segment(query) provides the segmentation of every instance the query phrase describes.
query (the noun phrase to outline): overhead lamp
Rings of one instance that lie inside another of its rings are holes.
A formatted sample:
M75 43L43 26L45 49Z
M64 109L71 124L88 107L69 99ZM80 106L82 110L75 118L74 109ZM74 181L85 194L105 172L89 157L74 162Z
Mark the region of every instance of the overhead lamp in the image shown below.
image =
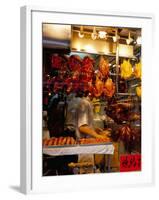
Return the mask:
M83 26L80 27L80 32L78 34L79 37L82 38L84 37Z
M115 30L115 36L113 36L113 42L117 42L120 38L121 37L117 34L117 30Z
M129 45L133 40L130 35L130 33L129 31L128 39L126 39L126 43Z
M99 31L98 34L100 39L105 39L107 34L105 31Z
M141 45L142 39L141 41L141 36L139 36L136 41L138 45Z
M117 36L113 36L113 42L117 42Z
M96 29L97 28L93 27L93 31L91 35L91 38L94 40L98 39L97 38L97 34Z
M137 41L135 39L133 43L135 46L137 43Z

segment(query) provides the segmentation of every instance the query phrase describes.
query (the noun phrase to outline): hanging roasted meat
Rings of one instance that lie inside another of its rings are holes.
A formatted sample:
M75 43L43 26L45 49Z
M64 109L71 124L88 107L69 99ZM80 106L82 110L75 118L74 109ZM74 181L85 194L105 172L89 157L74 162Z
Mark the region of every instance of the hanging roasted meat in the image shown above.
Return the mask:
M81 67L82 60L81 59L78 55L71 55L68 62L69 66L69 69L72 71L80 71Z
M139 87L136 87L136 93L138 97L141 97L141 86L137 86Z
M67 94L68 93L70 93L73 89L72 78L70 77L68 77L64 79L63 84L65 86Z
M140 78L141 79L142 70L141 67L141 61L135 65L134 74L136 78Z
M106 114L110 117L117 123L122 123L124 121L135 120L137 117L136 118L131 115L132 111L133 107L134 109L134 104L130 102L116 103L118 102L111 104L109 104L109 106L105 108Z
M93 89L93 93L95 97L100 97L102 95L104 87L104 84L98 77L97 75L96 78L95 84Z
M51 54L51 67L54 69L60 69L63 63L63 58L57 54L53 54L52 56Z
M89 56L85 56L82 61L82 71L88 72L92 72L93 70L94 63L94 59L93 58ZM87 67L88 66L90 67Z
M129 142L131 138L131 129L129 125L123 125L123 126L119 128L120 138L122 140L125 142Z
M127 62L125 59L121 65L120 69L121 73L121 78L126 79L130 78L132 75L133 71L132 66L129 60Z
M73 71L72 74L72 80L75 81L79 81L80 75L80 70L75 70L77 71Z
M94 59L88 56L85 56L82 61L82 65L81 69L80 78L79 83L80 81L80 88L84 91L90 91L90 85L92 84L92 80L94 71Z
M82 61L81 75L80 77L82 82L87 83L87 82L91 82L92 80L94 70L93 68L94 64L94 60L90 57L89 56L85 56Z
M105 83L104 86L104 90L103 91L106 96L111 98L114 94L115 92L115 85L112 80L111 78L108 78Z
M129 116L129 121L136 121L141 120L141 116L140 113L135 112L131 112Z
M140 142L141 144L141 129L139 128L130 127L130 125L126 125L128 124L124 125L118 129L118 132L120 140L122 140L124 142L125 148L126 150L130 152L134 149L135 145L139 144L140 144L140 145L137 146L140 146L141 145Z
M104 78L108 78L107 77L109 74L109 64L107 59L106 59L102 56L100 56L99 65L99 70Z

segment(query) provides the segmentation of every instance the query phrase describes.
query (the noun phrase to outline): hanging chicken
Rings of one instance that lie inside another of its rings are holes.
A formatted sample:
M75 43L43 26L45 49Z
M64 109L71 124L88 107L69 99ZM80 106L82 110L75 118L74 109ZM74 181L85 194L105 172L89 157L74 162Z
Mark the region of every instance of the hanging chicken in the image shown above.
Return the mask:
M142 70L141 67L141 62L140 62L136 64L135 67L134 74L136 78L140 78L141 79Z
M106 96L111 98L114 94L115 92L115 85L112 80L111 78L108 78L105 83L104 86L104 90L103 91Z
M105 79L109 74L109 64L107 59L106 59L102 56L101 55L99 62L99 70L102 74Z
M103 92L104 86L103 82L97 77L99 76L96 76L96 78L95 85L93 89L93 93L95 97L100 97L101 96Z
M123 141L128 143L130 141L131 137L131 129L129 125L123 125L123 126L119 128L120 137L121 141L122 139Z
M127 62L125 59L121 65L120 69L121 73L121 78L126 79L130 78L132 75L133 71L132 66L129 60Z
M136 87L136 93L138 97L141 97L141 86L137 86L139 87Z
M136 147L136 144L140 144L141 146L141 130L138 128L134 128L127 124L126 124L122 126L118 129L117 134L119 134L119 139L123 141L124 143L124 144L126 151L131 152L133 151L135 145Z

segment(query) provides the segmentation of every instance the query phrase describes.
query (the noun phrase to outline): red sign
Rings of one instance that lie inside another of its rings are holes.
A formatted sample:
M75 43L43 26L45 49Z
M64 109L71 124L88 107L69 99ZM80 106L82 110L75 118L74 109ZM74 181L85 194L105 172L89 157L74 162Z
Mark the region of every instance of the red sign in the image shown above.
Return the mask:
M141 171L141 154L130 154L128 155L121 155L120 158L120 172L136 171Z

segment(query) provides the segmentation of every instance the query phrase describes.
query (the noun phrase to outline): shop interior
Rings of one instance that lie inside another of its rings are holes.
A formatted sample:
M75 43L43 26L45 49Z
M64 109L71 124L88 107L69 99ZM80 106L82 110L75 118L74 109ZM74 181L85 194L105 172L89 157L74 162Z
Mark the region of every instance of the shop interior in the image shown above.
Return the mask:
M43 136L43 169L42 176L62 175L96 173L120 172L120 155L129 154L141 154L141 78L142 40L142 32L140 28L122 27L116 27L81 25L74 25L54 24L44 23L42 26L43 80L43 128L42 132ZM88 120L92 117L92 124L90 129L80 129L76 124L76 118L79 104L82 108L81 99L89 99L89 103L92 114ZM98 153L98 151L105 143L114 152L109 154L103 153ZM91 151L92 146L92 159L88 156L79 160L79 154L87 154L87 149ZM77 152L69 154L65 154L69 149L73 152L78 148ZM52 154L54 148L57 150L58 154ZM88 131L88 135L83 133ZM76 133L80 131L80 136ZM69 121L74 120L72 124ZM95 131L92 134L91 129ZM97 134L96 138L93 134Z

